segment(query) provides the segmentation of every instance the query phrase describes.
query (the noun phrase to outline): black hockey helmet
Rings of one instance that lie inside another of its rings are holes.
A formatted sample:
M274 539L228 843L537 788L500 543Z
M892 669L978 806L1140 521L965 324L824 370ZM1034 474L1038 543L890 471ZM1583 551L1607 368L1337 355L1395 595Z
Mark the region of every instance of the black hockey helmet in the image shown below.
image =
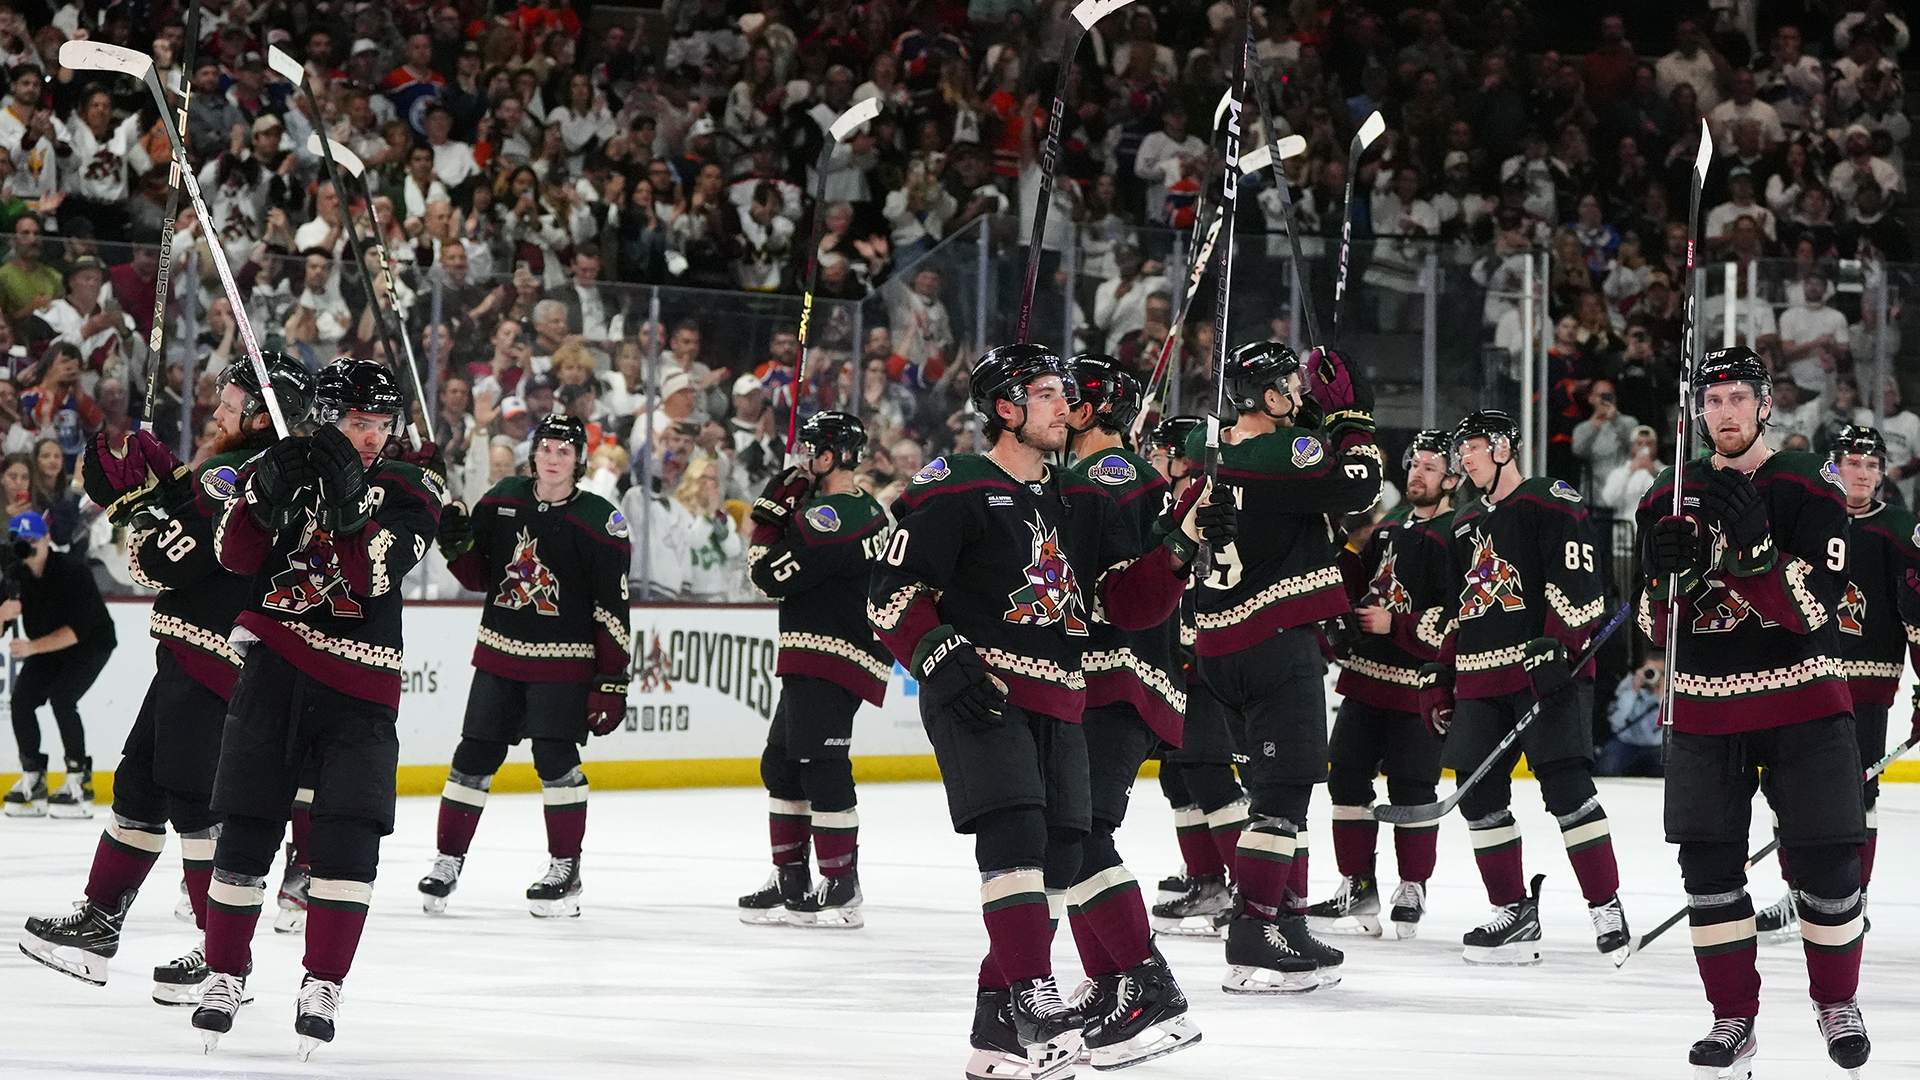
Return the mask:
M1517 421L1509 414L1500 410L1480 410L1468 414L1460 420L1452 431L1449 446L1449 460L1452 471L1459 475L1465 475L1461 462L1461 447L1469 439L1477 437L1486 438L1490 445L1504 441L1508 445L1509 461L1500 465L1503 469L1507 463L1518 464L1518 455L1522 447L1521 431Z
M1829 460L1837 466L1844 456L1869 456L1877 458L1884 472L1888 458L1887 443L1879 431L1873 427L1858 425L1848 425L1841 428L1834 434L1829 453Z
M1707 352L1700 360L1693 375L1693 398L1694 416L1704 415L1706 390L1710 387L1732 383L1746 383L1753 388L1760 405L1760 423L1763 429L1769 418L1773 377L1758 354L1746 345L1737 345Z
M371 360L347 358L335 362L322 370L315 381L313 397L313 418L319 424L336 424L350 412L360 412L391 415L394 423L393 433L397 435L406 422L406 404L394 376L382 365Z
M1196 429L1202 427L1205 421L1202 417L1185 415L1163 418L1155 427L1149 437L1149 448L1164 450L1172 459L1186 458L1186 447L1191 433Z
M1459 476L1458 466L1453 453L1453 433L1442 429L1425 429L1415 433L1402 459L1403 470L1410 470L1415 454L1423 451L1439 455L1445 464L1444 468L1447 475Z
M1124 368L1119 361L1108 355L1093 353L1082 353L1070 358L1067 362L1079 392L1081 403L1092 405L1094 425L1110 432L1124 435L1129 432L1143 405L1145 388L1138 378ZM1076 435L1090 429L1075 429Z
M1270 388L1277 390L1299 402L1300 398L1292 386L1292 377L1304 374L1304 366L1293 349L1284 343L1272 341L1259 341L1242 345L1232 351L1225 361L1223 375L1225 393L1229 403L1241 413L1265 412L1264 391Z
M290 429L304 420L312 406L315 390L315 378L300 361L278 352L264 352L262 357L266 365L270 382L284 418ZM250 360L241 359L230 363L220 376L221 386L231 385L239 387L247 396L242 412L243 420L249 420L267 410L257 374Z
M573 478L577 481L585 475L588 465L587 451L588 435L584 420L569 414L556 412L551 413L540 421L532 434L532 446L537 450L542 440L551 439L562 441L574 446L576 454Z
M857 466L868 440L868 436L863 424L856 416L846 412L828 410L814 413L802 423L797 436L798 443L806 446L811 456L830 451L834 454L834 468L848 470Z
M975 365L971 374L971 401L984 420L987 437L991 440L1005 425L993 406L996 401L1004 400L1023 407L1028 399L1028 388L1033 382L1048 376L1060 377L1070 404L1078 404L1078 391L1070 366L1050 349L1035 343L1021 343L997 347L984 354Z

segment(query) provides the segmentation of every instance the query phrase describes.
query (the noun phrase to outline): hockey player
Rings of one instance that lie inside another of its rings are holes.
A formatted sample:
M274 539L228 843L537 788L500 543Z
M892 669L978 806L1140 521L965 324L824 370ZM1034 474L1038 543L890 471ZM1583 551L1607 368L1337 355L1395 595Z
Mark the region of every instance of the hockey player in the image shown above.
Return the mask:
M808 453L806 462L770 479L752 512L755 525L748 554L751 579L763 593L780 601L780 638L775 670L782 686L760 767L770 800L769 825L774 871L765 887L738 900L740 918L745 923L826 928L858 928L864 924L857 870L858 816L849 754L854 717L862 701L881 706L893 663L865 620L866 589L872 563L885 549L892 527L881 505L857 486L855 473L868 437L856 416L825 410L808 417L797 437ZM809 839L822 875L817 888L810 881L808 860Z
M245 644L243 669L226 718L212 806L223 818L209 893L206 948L210 977L192 1020L210 1050L233 1023L251 965L250 940L264 900L266 871L284 834L303 753L320 763L313 801L305 960L294 1025L302 1058L333 1037L341 990L367 916L381 837L392 830L398 748L395 726L402 679L402 579L432 542L443 494L428 472L380 455L404 417L404 402L388 370L373 361L346 359L320 372L314 394L315 435L282 439L250 461L234 480L238 493L219 519L213 541L223 566L250 579L248 607L239 614L234 639Z
M460 743L456 747L440 805L434 864L417 885L426 913L443 913L459 877L493 780L511 745L530 738L536 772L541 779L549 860L547 873L525 891L530 911L536 917L579 916L581 846L586 822L588 782L580 767L579 747L592 735L608 735L624 721L631 650L626 572L631 560L627 522L610 502L577 486L587 467L587 428L579 418L555 413L543 419L533 432L532 476L510 476L491 488L469 514L456 502L443 509L437 541L453 575L469 590L486 594Z
M1065 363L1039 345L1019 344L993 349L973 368L971 398L986 424L987 454L936 458L917 473L893 509L897 527L871 579L868 617L882 641L918 680L921 713L942 774L955 830L974 836L990 950L981 968L968 1074L998 1078L1050 1076L1070 1066L1082 1050L1082 1017L1064 1002L1051 971L1048 887L1062 891L1077 882L1081 839L1091 828L1087 749L1081 726L1087 683L1080 663L1096 616L1130 631L1161 625L1178 604L1199 534L1224 547L1234 533L1232 503L1210 503L1142 555L1122 513L1096 482L1049 468L1042 454L1065 450L1075 390Z
M1138 883L1117 852L1113 835L1124 820L1133 782L1157 742L1179 747L1187 698L1177 656L1180 620L1176 611L1158 625L1132 633L1101 621L1092 622L1082 664L1088 690L1081 724L1088 755L1091 829L1083 843L1080 870L1064 897L1069 923L1092 990L1078 1006L1086 1018L1085 1039L1095 1068L1120 1068L1193 1046L1201 1034L1186 1015L1188 1001L1151 941L1151 930ZM1112 498L1137 550L1145 550L1168 504L1169 486L1145 459L1129 450L1124 437L1142 406L1143 386L1111 357L1086 353L1068 360L1069 373L1080 395L1068 421L1073 470Z
M229 365L214 414L219 433L215 454L192 473L148 431L134 432L117 451L101 433L87 449L81 472L89 496L115 519L130 522L128 568L140 584L157 591L150 620L158 668L123 747L114 778L113 815L96 848L82 907L66 917L29 918L20 949L30 957L85 982L104 986L128 907L159 857L169 821L181 837L185 890L193 923L205 930L207 895L220 819L209 806L227 704L239 674L241 657L226 639L248 598L245 579L221 567L214 552L213 525L237 492L235 480L248 459L274 442L275 434L251 364ZM208 975L203 945L154 969L153 999L165 1005L194 1005ZM282 410L294 422L306 415L314 379L299 363L275 354L269 358L270 379Z
M1688 463L1681 482L1686 514L1672 517L1673 470L1659 476L1639 507L1638 518L1649 575L1638 621L1653 641L1665 640L1669 588L1678 581L1680 621L1676 656L1668 658L1673 700L1666 778L1665 831L1679 849L1696 960L1716 1022L1689 1054L1703 1076L1745 1077L1752 1069L1759 996L1754 915L1744 869L1751 800L1758 787L1771 805L1793 882L1815 1016L1832 1060L1843 1069L1859 1069L1871 1048L1855 997L1862 955L1861 846L1866 836L1860 755L1843 661L1841 626L1850 562L1846 501L1811 453L1771 450L1761 438L1772 411L1770 374L1752 349L1737 346L1706 353L1693 379L1695 415L1714 449L1712 458Z
M1329 788L1335 856L1343 880L1334 897L1308 908L1308 926L1327 933L1382 934L1375 860L1378 824L1372 813L1375 777L1384 772L1391 804L1423 804L1435 801L1442 744L1422 723L1418 690L1421 666L1436 660L1443 642L1445 605L1454 587L1448 572L1452 497L1458 478L1451 463L1451 433L1427 429L1416 434L1404 457L1407 516L1375 528L1361 550L1341 553L1350 580L1364 583L1354 619L1362 633L1347 656L1336 689L1342 699L1330 739ZM1435 865L1438 824L1397 825L1393 837L1401 883L1390 896L1391 918L1398 938L1414 938L1425 907L1425 884Z
M1312 788L1326 779L1327 737L1323 660L1315 623L1350 611L1324 517L1367 509L1377 500L1382 483L1381 454L1373 441L1372 390L1365 377L1332 352L1316 352L1314 370L1305 371L1293 350L1277 342L1258 342L1238 347L1224 364L1225 395L1240 415L1221 438L1219 475L1249 519L1235 543L1213 550L1212 571L1197 587L1197 663L1207 687L1225 709L1230 729L1245 758L1240 774L1250 796L1250 821L1237 840L1234 873L1243 908L1227 927L1225 990L1232 993L1294 993L1338 983L1343 955L1311 935L1305 924L1307 865L1304 840ZM1202 458L1204 432L1192 433L1187 455Z
M1491 410L1468 414L1453 430L1452 449L1458 468L1483 494L1455 512L1451 530L1451 583L1441 662L1423 669L1423 693L1446 704L1428 710L1428 723L1446 739L1442 763L1464 779L1537 702L1541 712L1483 779L1459 800L1494 917L1463 936L1463 960L1480 964L1532 964L1540 961L1539 887L1543 874L1526 887L1520 834L1510 811L1512 769L1523 750L1539 782L1545 807L1558 821L1568 856L1587 902L1599 952L1610 956L1630 944L1608 824L1592 781L1591 664L1570 672L1568 659L1585 649L1604 612L1603 582L1595 567L1591 526L1582 497L1572 486L1550 477L1522 479L1520 428L1508 414Z

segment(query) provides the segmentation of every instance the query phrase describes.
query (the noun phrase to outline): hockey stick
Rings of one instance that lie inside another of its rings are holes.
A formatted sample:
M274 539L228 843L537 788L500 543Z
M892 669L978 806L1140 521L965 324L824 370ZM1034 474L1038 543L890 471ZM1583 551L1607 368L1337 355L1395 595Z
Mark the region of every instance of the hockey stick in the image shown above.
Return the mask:
M1420 824L1439 820L1452 810L1466 793L1489 772L1540 713L1541 703L1537 700L1500 741L1482 763L1463 781L1457 782L1455 788L1444 798L1434 803L1411 805L1387 805L1374 807L1373 815L1376 820L1397 825ZM1632 603L1623 603L1578 657L1569 666L1569 672L1577 673L1587 665L1617 628L1625 622L1632 609Z
M1303 274L1304 257L1296 226L1290 188L1280 161L1306 151L1306 140L1298 136L1289 136L1273 144L1278 152L1273 155L1273 177L1282 205L1284 226L1289 240L1292 272L1297 282L1308 333L1307 341L1310 348L1325 344L1321 334L1310 286ZM1270 84L1256 80L1255 84L1260 94L1263 119L1269 128L1278 116L1278 110ZM1249 160L1268 151L1263 147L1248 155ZM1297 149L1289 150L1289 145L1297 140Z
M1646 934L1637 936L1615 961L1617 967L1685 918L1691 909L1684 905L1681 909ZM1895 761L1916 745L1916 740L1911 738L1895 748L1866 770L1861 783L1869 782L1880 775ZM1777 836L1748 858L1742 871L1750 870L1780 845Z
M1042 248L1057 166L1060 136L1076 53L1090 28L1111 13L1127 5L1133 0L1082 0L1070 10L1076 26L1062 53L1049 114L1047 132L1041 151L1041 170L1015 340L1020 343L1027 343L1032 308L1042 254ZM1072 351L1069 341L1065 351Z
M132 417L132 429L139 430L143 419L151 422L157 396L157 385L165 376L163 347L166 309L170 284L171 257L181 190L180 172L191 165L175 156L170 170L169 191L161 235L158 265L156 275L153 318L149 336L148 385L143 410ZM197 0L191 0L186 18L180 106L177 111L177 124L182 140L186 136L196 50L199 7ZM210 223L201 223L203 232L210 227Z
M1129 433L1132 443L1137 446L1146 415L1153 407L1156 395L1172 384L1168 365L1171 354L1180 336L1184 322L1212 254L1220 229L1220 216L1216 213L1189 271L1187 284L1164 341L1142 398L1142 408L1136 416Z
M819 157L816 168L816 186L811 233L807 255L808 264L807 281L797 332L798 355L792 388L793 398L789 414L789 429L785 451L788 467L798 464L793 458L797 429L797 418L809 353L809 326L818 283L820 242L826 210L824 203L825 178L833 149L858 128L877 116L881 110L880 98L868 98L847 109L829 126L829 138Z
M193 205L241 337L261 388L262 395L279 438L289 435L289 427L272 386L270 376L251 327L242 298L218 237L211 234L211 218L191 167L183 167L179 172ZM131 49L89 40L71 40L62 44L58 53L61 66L74 70L95 70L119 72L143 80L164 116L170 110L165 91L155 74L151 57ZM177 161L186 161L185 142L173 124L163 124Z
M1698 302L1693 273L1697 251L1703 184L1713 153L1712 135L1707 121L1703 119L1697 152L1691 176L1687 250L1687 291L1678 392L1677 431L1671 513L1675 518L1684 516L1684 465L1688 457L1693 375ZM1682 574L1669 575L1665 656L1669 675L1663 684L1662 716L1665 723L1673 723L1675 702L1674 680L1678 673L1677 656Z
M1336 342L1340 338L1341 320L1348 279L1354 211L1355 188L1359 163L1366 150L1385 131L1385 123L1381 113L1374 111L1356 133L1350 144L1345 191L1345 215L1342 228L1342 241L1334 298L1333 337Z

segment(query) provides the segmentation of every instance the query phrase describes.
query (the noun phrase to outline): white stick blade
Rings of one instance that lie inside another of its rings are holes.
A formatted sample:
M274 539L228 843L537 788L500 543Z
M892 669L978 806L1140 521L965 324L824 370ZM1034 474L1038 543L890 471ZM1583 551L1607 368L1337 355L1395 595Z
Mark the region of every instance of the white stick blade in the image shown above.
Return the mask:
M1289 135L1278 142L1276 150L1277 155L1282 161L1304 154L1308 148L1307 140L1301 135Z
M878 97L866 99L854 105L841 114L830 127L830 133L836 142L842 141L857 128L878 116L881 109L881 103Z
M364 174L364 164L350 148L336 140L329 139L330 148L336 164L358 178ZM318 134L310 134L306 144L308 152L316 156L323 156L323 148Z
M269 47L267 60L270 68L296 86L300 86L305 74L303 66L276 45Z
M1090 29L1108 15L1132 2L1132 0L1083 0L1071 10L1073 18L1085 28Z
M1359 146L1363 150L1368 147L1384 133L1386 126L1383 116L1379 111L1375 111L1368 117L1359 130L1356 136Z
M152 58L146 54L127 48L90 40L72 40L62 44L58 53L61 66L74 70L100 70L121 72L142 79L152 66Z
M1213 130L1218 131L1222 125L1223 119L1232 100L1232 91L1230 87L1222 96L1216 107L1213 117Z
M1703 184L1714 154L1713 139L1709 123L1703 118L1701 124L1700 140L1694 164L1694 170L1697 177Z
M1272 154L1267 146L1263 145L1248 151L1239 158L1239 164L1243 174L1251 174L1267 167L1272 164Z

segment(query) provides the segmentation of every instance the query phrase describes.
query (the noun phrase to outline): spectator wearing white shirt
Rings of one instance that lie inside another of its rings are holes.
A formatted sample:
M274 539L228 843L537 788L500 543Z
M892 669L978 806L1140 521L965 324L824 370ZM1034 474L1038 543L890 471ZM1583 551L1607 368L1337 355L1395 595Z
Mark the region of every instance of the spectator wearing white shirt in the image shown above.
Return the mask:
M1772 104L1782 124L1792 128L1806 128L1810 119L1810 107L1816 97L1824 93L1826 84L1826 70L1818 60L1803 53L1801 33L1796 26L1782 26L1775 33L1772 52L1754 61L1757 83L1757 96Z
M154 166L141 137L143 130L139 115L130 115L116 127L112 124L113 102L107 91L97 89L86 94L72 120L55 140L66 143L71 153L59 174L66 197L59 213L91 219L100 237L124 236L129 220L126 205L130 191L130 174L146 174Z
M1593 411L1591 417L1579 423L1572 433L1572 448L1575 456L1586 462L1591 479L1584 489L1590 490L1629 458L1633 434L1641 426L1637 418L1621 413L1614 384L1604 378L1593 381L1586 400Z
M1093 326L1103 334L1104 346L1098 350L1110 354L1117 353L1121 340L1128 334L1145 326L1147 298L1157 289L1170 289L1171 285L1158 277L1161 270L1160 264L1145 260L1138 249L1129 244L1118 244L1112 251L1118 274L1102 283L1095 290Z
M1804 302L1789 307L1779 316L1778 325L1784 356L1791 361L1812 357L1825 357L1835 361L1849 355L1849 330L1847 320L1841 312L1825 304L1830 285L1822 274L1808 274L1803 283Z
M1146 210L1150 220L1161 223L1167 222L1166 201L1169 187L1179 181L1186 164L1205 156L1207 145L1188 131L1188 119L1184 109L1175 103L1163 111L1161 129L1144 136L1135 159L1135 175L1147 183Z
M1731 234L1735 222L1743 217L1750 218L1770 243L1777 239L1777 219L1770 209L1755 201L1755 184L1751 171L1745 165L1737 165L1728 173L1729 200L1709 210L1705 224L1706 237L1711 241L1719 240Z
M1785 142L1785 131L1778 113L1772 105L1757 99L1757 84L1753 72L1742 69L1733 72L1731 79L1731 98L1715 106L1708 114L1713 130L1716 147L1723 154L1731 153L1735 147L1735 126L1742 121L1753 121L1760 125L1763 148L1769 151Z
M428 146L432 154L432 176L447 189L456 188L483 170L475 158L473 145L450 138L453 124L453 114L443 106L437 104L429 107L425 118Z
M1697 106L1706 115L1719 104L1722 96L1720 88L1731 72L1731 67L1712 45L1695 21L1688 19L1679 23L1676 29L1676 49L1656 62L1655 69L1658 92L1664 98L1670 98L1674 89L1683 83L1692 87Z
M1893 36L1890 52L1896 53L1903 52L1909 45L1910 37L1908 25L1902 18L1890 10L1886 0L1870 0L1858 10L1851 11L1840 18L1833 30L1833 40L1840 49L1849 49L1855 33L1864 27L1890 28Z
M1777 372L1774 377L1771 418L1764 432L1765 442L1775 450L1785 447L1790 439L1799 438L1810 448L1823 411L1817 397L1819 387L1807 387L1799 381L1805 377L1790 370Z
M1639 504L1663 467L1657 458L1658 436L1652 426L1640 425L1632 430L1627 456L1600 478L1598 502L1612 512L1616 521L1633 521Z
M401 199L404 216L409 219L423 218L429 203L436 201L451 201L446 186L436 178L437 156L433 147L417 145L408 151L407 172L401 186Z
M1881 408L1885 414L1876 425L1888 443L1887 475L1900 489L1903 500L1909 507L1914 506L1916 479L1920 477L1920 416L1903 407L1901 385L1895 377L1889 373L1884 384Z
M1855 200L1861 180L1869 178L1875 181L1883 192L1901 191L1903 179L1892 163L1871 153L1871 133L1864 125L1855 124L1847 127L1845 139L1846 158L1834 167L1829 176L1828 187L1839 202L1850 206Z

